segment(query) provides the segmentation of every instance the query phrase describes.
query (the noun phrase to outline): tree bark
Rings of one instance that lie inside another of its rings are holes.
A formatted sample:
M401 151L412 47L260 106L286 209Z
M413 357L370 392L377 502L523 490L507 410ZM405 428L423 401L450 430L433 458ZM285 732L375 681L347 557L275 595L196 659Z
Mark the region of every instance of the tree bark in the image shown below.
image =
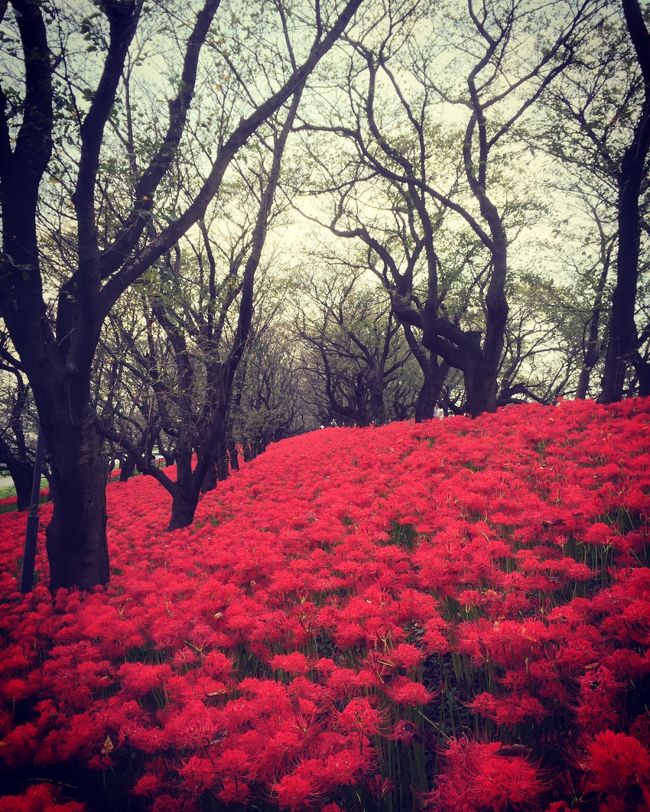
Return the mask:
M201 492L205 493L216 488L217 482L217 467L214 462L209 464L208 468L201 484Z
M173 496L171 516L167 530L171 531L188 526L193 522L197 504L198 506L199 490L186 487L178 490Z
M230 473L229 469L226 439L224 434L219 441L217 449L216 460L216 469L217 481L223 481L227 479Z
M638 337L634 317L636 304L640 242L640 220L639 202L645 163L650 147L650 55L650 35L645 25L638 0L623 0L623 8L629 33L635 48L644 79L644 98L640 116L635 127L633 138L623 155L619 176L617 280L612 302L609 337L600 401L608 403L622 399L626 374L630 362L635 366L640 384L640 395L650 394L650 367L638 352Z
M231 442L228 447L228 452L231 470L235 471L239 471L239 458L237 445L233 442Z
M19 458L6 441L0 436L0 458L6 466L13 481L17 497L17 509L20 511L29 509L31 500L31 488L33 476L33 465L29 459L23 459Z
M194 472L192 468L192 449L190 445L185 445L177 449L176 456L176 467L177 477L175 483L170 489L172 496L172 507L170 520L167 530L170 531L190 525L193 521L196 508L198 504L201 486L207 471L208 465L207 460L202 460L199 454Z
M600 357L599 332L602 309L602 302L608 270L609 260L606 259L597 284L595 299L589 321L589 327L583 365L579 377L576 393L576 399L586 399L589 389L591 374Z
M58 426L55 438L51 432L45 434L51 454L53 484L56 495L52 519L46 531L48 557L50 566L50 591L74 587L85 590L108 583L109 571L106 532L105 472L101 452L101 442L95 429L93 416L87 413L84 420L76 425Z
M13 462L7 464L8 469L13 482L17 497L17 510L20 511L28 510L31 502L31 488L33 476L33 466L28 463L19 463Z
M384 400L384 392L383 371L379 370L374 372L371 378L370 385L370 421L377 425L383 425L386 421L386 412Z
M422 422L433 418L435 406L439 399L442 388L448 372L449 365L445 362L438 364L435 354L431 353L428 365L421 367L424 376L422 385L418 393L415 405L415 422Z
M472 417L476 417L485 412L493 412L496 408L496 380L480 362L478 364L465 370L465 383L466 391L465 412Z
M435 407L437 401L436 384L432 375L426 375L416 398L414 415L416 423L425 421L433 418Z
M126 482L133 474L135 470L136 466L136 459L132 455L128 454L125 459L120 469L119 482Z

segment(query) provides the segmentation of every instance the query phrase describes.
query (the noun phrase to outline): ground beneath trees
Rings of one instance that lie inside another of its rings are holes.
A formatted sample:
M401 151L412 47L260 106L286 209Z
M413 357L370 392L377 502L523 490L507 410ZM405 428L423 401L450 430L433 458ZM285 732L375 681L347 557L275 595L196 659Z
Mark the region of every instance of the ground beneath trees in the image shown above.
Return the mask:
M650 401L636 399L605 408L589 402L564 402L554 407L518 406L473 421L460 417L422 424L398 423L375 429L325 429L277 444L201 501L193 527L167 534L168 494L145 477L108 486L112 585L89 596L61 592L52 607L43 574L34 593L22 600L16 591L25 517L11 512L0 516L2 656L0 660L0 760L3 770L0 810L152 809L156 812L231 809L410 810L635 810L650 805L650 719L644 701L649 683L650 585L647 550L650 503ZM46 573L42 537L37 565Z

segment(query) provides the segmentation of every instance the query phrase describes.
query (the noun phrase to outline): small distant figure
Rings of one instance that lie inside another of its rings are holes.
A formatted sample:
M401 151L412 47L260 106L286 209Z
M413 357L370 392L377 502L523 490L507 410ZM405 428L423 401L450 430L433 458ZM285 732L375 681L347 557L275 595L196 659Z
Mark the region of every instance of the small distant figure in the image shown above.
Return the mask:
M338 427L338 425L335 419L336 418L333 418L330 423L330 427Z
M322 424L321 423L320 428L321 430L325 428L326 427Z
M435 406L433 412L434 419L435 418L440 419L444 418L444 412L442 408L437 406Z

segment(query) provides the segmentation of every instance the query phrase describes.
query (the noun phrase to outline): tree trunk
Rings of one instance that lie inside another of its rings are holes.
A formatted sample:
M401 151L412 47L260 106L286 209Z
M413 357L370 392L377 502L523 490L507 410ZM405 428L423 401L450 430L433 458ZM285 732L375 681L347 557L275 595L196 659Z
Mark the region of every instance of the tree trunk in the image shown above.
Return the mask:
M469 331L464 334L463 342L460 347L462 354L462 358L458 364L463 373L465 392L463 411L470 416L475 417L486 411L494 411L496 407L497 384L496 378L491 369L486 363L481 344L481 334L477 331Z
M126 482L133 474L135 470L136 464L136 459L130 454L126 456L126 457L120 469L119 482Z
M475 418L484 412L492 412L496 410L496 396L497 392L496 379L481 362L465 371L465 385L466 391L465 412Z
M50 589L53 593L60 588L75 588L89 590L98 585L107 585L109 578L108 552L106 534L105 472L101 451L101 442L95 430L92 417L88 414L80 424L59 426L57 438L46 438L50 454L55 497L52 519L46 531L48 557L50 566Z
M602 349L599 339L600 325L602 316L604 292L610 265L611 249L611 244L608 246L600 220L594 214L600 233L600 251L602 267L595 290L595 296L588 323L588 328L584 350L584 359L582 368L580 372L576 393L576 399L586 399L589 391L589 383L594 366L598 363Z
M486 337L482 349L470 355L471 359L463 370L466 390L465 412L474 418L485 412L494 412L497 407L497 376L503 348L503 338L508 309L504 296L503 301L503 309L496 309L492 317L488 307L488 319Z
M386 411L384 402L383 381L383 374L378 372L372 376L370 387L370 419L377 425L383 425L386 421Z
M415 404L415 412L414 414L416 423L425 421L433 418L438 394L433 377L429 375L425 375L423 382L418 394Z
M492 251L493 271L485 301L486 325L484 341L471 374L471 389L467 391L466 411L474 418L484 412L494 412L497 407L497 379L503 351L505 330L509 310L504 288L507 272L507 258L506 239L500 219L491 205L488 218L493 236L493 246Z
M424 377L415 405L415 422L421 422L433 418L436 404L439 399L441 391L449 369L449 365L444 361L439 365L437 359L434 353L430 353L429 364L422 370Z
M576 392L576 399L586 399L589 387L589 383L593 365L589 365L586 360L585 360L579 376Z
M628 366L636 349L637 335L634 314L636 299L638 251L630 251L626 243L625 230L623 222L628 216L628 209L637 207L628 205L622 201L619 216L619 247L617 284L613 295L609 334L609 342L605 362L605 370L602 383L601 401L607 403L619 401L622 397Z
M171 517L167 530L171 531L185 527L191 524L194 520L194 516L198 502L199 495L197 490L190 488L184 488L179 490L173 495Z
M105 468L105 478L107 485L111 480L111 476L116 467L116 461L111 450L111 457L108 462Z
M231 442L228 448L228 452L231 470L235 471L239 471L239 458L237 446L235 442Z
M28 510L31 502L31 491L33 476L33 465L27 463L9 462L7 466L15 488L17 497L17 507L18 511Z
M20 511L28 509L30 507L33 472L33 465L28 457L19 457L2 437L0 437L0 459L6 466L12 479L17 496L17 509Z
M635 47L644 78L644 100L632 141L624 152L619 173L617 280L612 302L608 345L600 401L608 403L622 399L628 364L632 362L636 367L643 395L650 386L650 370L647 362L639 356L637 344L638 337L634 318L637 294L638 266L640 243L640 221L639 201L644 174L645 161L650 147L650 58L648 54L649 37L639 4L636 0L622 0L628 30Z
M650 396L650 363L646 360L641 358L637 352L638 359L635 365L639 383L639 395L643 397Z
M190 525L193 521L200 494L200 488L206 473L207 462L203 461L198 457L196 470L192 472L192 448L188 444L176 449L176 465L177 477L175 485L172 491L172 507L170 521L167 529L170 531Z
M217 481L223 481L227 479L229 475L228 457L225 439L219 442L216 463Z
M213 461L208 467L201 486L201 492L205 493L216 488L217 482L217 466Z
M213 431L212 437L210 438L209 447L215 449L214 454L206 461L207 469L201 484L201 492L205 493L216 488L219 481L223 481L228 478L229 473L227 444L223 424L223 418L219 417L217 421L217 426ZM205 452L199 454L200 459L205 453Z

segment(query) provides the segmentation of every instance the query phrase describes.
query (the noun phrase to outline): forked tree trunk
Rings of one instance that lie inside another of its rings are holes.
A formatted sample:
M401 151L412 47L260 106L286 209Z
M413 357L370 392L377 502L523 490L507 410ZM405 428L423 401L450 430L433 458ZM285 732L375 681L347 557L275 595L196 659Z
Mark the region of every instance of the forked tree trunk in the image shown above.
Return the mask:
M56 496L51 521L46 532L48 557L50 566L50 591L73 587L85 590L109 583L109 569L106 530L105 470L101 453L101 443L89 414L78 426L69 424L59 428L55 438L46 438L51 452L53 485Z
M192 524L199 498L199 488L184 487L183 489L178 489L173 496L170 521L167 530L171 531L185 527Z

